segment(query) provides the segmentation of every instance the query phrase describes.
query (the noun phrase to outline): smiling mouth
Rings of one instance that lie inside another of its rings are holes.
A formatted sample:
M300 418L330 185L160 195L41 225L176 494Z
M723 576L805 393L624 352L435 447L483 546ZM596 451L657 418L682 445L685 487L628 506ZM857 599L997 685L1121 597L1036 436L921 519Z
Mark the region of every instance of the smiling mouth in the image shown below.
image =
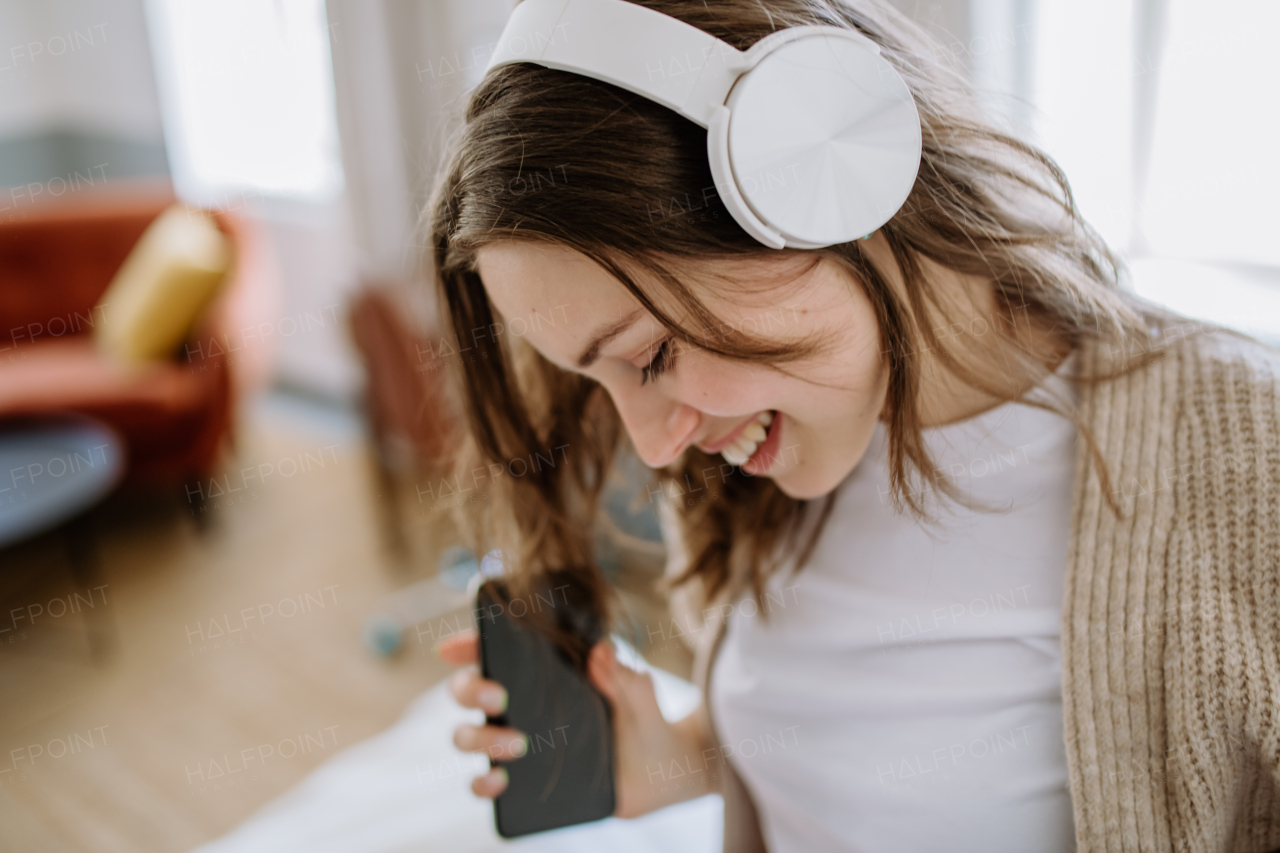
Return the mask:
M740 466L753 456L768 435L768 429L775 416L770 410L761 413L728 444L719 451L723 458L732 465Z

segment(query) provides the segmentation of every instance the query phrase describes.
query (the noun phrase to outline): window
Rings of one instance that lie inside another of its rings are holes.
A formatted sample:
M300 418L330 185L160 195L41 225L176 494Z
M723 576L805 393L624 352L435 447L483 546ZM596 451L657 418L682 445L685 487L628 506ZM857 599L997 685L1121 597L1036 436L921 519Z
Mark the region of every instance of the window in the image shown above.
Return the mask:
M192 203L225 205L243 195L277 197L327 203L340 196L343 185L335 111L329 41L331 34L323 0L148 0L147 12L173 180L179 196Z
M1237 328L1280 347L1280 238L1280 160L1273 153L1280 132L1280 78L1269 41L1280 26L1280 4L1257 0L1033 0L1029 10L1034 21L1031 43L1036 139L1068 173L1082 213L1129 262L1136 292L1181 313ZM1009 4L1010 0L975 0L975 9Z
M1137 227L1147 254L1280 267L1280 215L1276 201L1280 196L1280 158L1275 153L1280 134L1280 72L1275 59L1274 36L1280 29L1280 3L1237 0L1170 0L1168 31L1158 61L1143 64L1148 72L1159 74L1146 185L1138 206Z

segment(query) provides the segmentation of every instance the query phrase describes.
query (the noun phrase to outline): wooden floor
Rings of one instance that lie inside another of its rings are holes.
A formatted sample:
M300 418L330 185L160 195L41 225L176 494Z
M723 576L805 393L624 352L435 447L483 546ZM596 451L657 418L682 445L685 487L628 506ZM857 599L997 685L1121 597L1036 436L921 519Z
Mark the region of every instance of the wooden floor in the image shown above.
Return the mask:
M374 658L361 643L361 627L391 591L425 575L455 536L441 513L426 514L411 496L399 502L414 554L406 564L386 554L366 446L358 431L290 413L287 408L259 406L246 415L232 472L247 467L277 472L254 486L209 500L202 531L183 498L116 498L91 515L92 535L60 532L0 554L0 851L182 851L223 833L339 750L389 726L412 698L448 672L413 635L397 659ZM68 552L90 540L97 563L92 576L74 575ZM661 604L631 572L638 607L661 618ZM658 662L680 672L688 661L678 654ZM239 483L229 483L200 485L208 494Z

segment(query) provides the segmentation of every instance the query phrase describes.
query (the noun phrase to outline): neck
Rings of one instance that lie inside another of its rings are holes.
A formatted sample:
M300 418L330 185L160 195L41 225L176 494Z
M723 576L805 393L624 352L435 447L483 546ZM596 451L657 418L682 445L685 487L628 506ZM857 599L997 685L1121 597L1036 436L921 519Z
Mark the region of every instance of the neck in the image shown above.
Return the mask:
M1007 306L997 297L991 280L958 272L921 257L919 262L927 291L937 295L938 306L932 306L928 321L916 325L933 329L938 340L934 346L920 353L919 411L921 427L941 426L962 421L1022 396L1036 386L1070 354L1071 342L1036 318L1023 306ZM886 240L878 233L867 242L873 260L884 271L905 305L905 286ZM973 387L937 354L941 348L978 376L985 387ZM921 349L930 345L921 340Z

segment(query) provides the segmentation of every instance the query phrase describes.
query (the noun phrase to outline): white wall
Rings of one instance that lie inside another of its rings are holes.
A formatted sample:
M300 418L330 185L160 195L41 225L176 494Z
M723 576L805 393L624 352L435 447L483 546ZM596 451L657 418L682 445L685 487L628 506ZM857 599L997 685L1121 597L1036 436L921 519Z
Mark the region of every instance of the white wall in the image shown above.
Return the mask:
M33 135L53 130L72 130L155 143L162 139L161 122L141 0L7 0L0 4L0 137Z
M416 227L441 153L441 141L447 126L447 117L461 109L460 97L479 80L473 49L482 51L497 38L514 3L510 0L328 0L329 15L335 26L334 63L344 167L365 272L374 277L401 278L412 276L421 257Z

